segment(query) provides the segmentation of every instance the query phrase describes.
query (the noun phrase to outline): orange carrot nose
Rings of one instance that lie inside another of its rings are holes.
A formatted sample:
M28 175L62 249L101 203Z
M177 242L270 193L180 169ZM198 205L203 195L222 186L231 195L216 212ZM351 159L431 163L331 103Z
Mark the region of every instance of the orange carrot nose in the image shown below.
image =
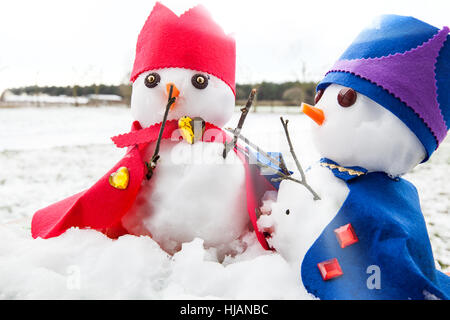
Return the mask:
M301 108L302 112L308 116L313 120L319 125L322 125L325 119L325 116L323 110L320 109L312 106L306 103L302 103L301 106Z
M180 92L177 87L176 87L174 83L170 82L166 84L166 89L167 95L168 97L171 93L171 97L178 98ZM171 111L174 108L175 104L176 103L173 103L170 108Z
M172 97L176 97L177 98L179 96L180 92L177 87L176 87L174 83L170 82L166 84L166 91L168 96L170 94L171 86L172 88Z

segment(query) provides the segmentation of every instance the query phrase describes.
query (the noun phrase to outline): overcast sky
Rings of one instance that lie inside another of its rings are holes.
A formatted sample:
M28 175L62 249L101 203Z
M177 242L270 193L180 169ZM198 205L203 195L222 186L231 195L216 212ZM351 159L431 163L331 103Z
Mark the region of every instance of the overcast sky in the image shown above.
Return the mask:
M414 16L438 27L450 24L450 0L387 0L358 1L348 0L321 1L285 0L219 0L162 0L161 2L178 14L199 3L203 4L226 32L234 35L237 42L237 82L303 80L319 80L323 74L364 27L379 14L390 13ZM0 0L0 93L4 88L31 85L63 85L101 83L116 84L126 81L132 66L137 35L156 1L144 0L117 1L113 0L29 0Z

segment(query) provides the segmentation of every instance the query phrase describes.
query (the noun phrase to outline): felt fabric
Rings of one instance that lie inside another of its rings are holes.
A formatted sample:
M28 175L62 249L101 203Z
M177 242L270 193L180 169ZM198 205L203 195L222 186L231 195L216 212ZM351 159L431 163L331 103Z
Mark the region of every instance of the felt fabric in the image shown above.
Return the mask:
M257 210L262 204L261 200L266 192L270 190L278 190L281 181L272 181L273 178L278 178L279 176L273 171L282 171L280 167L272 162L259 152L254 153L248 148L246 148L247 155L241 152L237 152L238 157L243 161L245 160L248 164L248 169L246 169L246 181L247 203L247 208L254 231L257 230L256 235L259 242L265 250L274 250L268 244L263 233L258 230L257 223L258 215ZM267 152L267 154L276 159L282 159L282 154L278 152ZM263 164L271 168L269 170L261 169L258 164ZM242 151L242 148L237 149Z
M159 123L143 129L116 136L111 138L115 145L120 148L133 146L133 145L146 143L156 141L160 131L161 123ZM226 136L222 130L222 129L209 122L205 122L205 133L202 137L201 141L208 142L214 142L217 138L217 142L223 142L226 140ZM168 120L165 125L162 137L162 139L171 139L175 141L180 141L183 139L181 134L178 130L178 120Z
M450 124L450 38L447 27L440 31L435 27L414 18L394 15L385 15L378 18L372 26L362 31L319 84L317 90L325 89L330 83L335 83L352 88L365 95L389 110L407 125L416 135L422 143L427 151L426 161L445 137Z
M258 229L257 222L258 217L257 212L257 208L261 207L262 203L261 199L267 191L271 191L278 190L267 178L265 175L261 175L261 171L257 164L251 161L248 156L236 149L233 149L244 164L245 172L247 204L247 209L253 229L257 237L258 241L265 250L271 250L263 233Z
M445 44L440 53L435 66L436 74L437 94L439 103L441 107L441 111L445 120L447 128L450 128L450 61L450 35L448 35L447 40Z
M382 172L374 172L359 176L354 175L351 179L344 179L350 191L344 203L337 214L307 252L301 266L301 275L304 286L309 292L322 299L338 300L343 299L425 299L430 293L441 299L450 299L450 278L434 268L435 264L416 189L412 184L402 178L392 179ZM343 271L343 275L326 281L322 279L317 263L336 258ZM350 222L359 241L341 249L334 230ZM380 288L369 287L373 280L369 279L374 273L374 267L379 269ZM341 177L334 172L337 177Z
M132 126L131 134L120 135L112 139L121 147L129 147L125 156L112 169L90 188L84 191L38 211L33 215L31 230L33 238L41 237L45 239L58 236L71 227L89 228L98 230L113 238L123 235L126 231L121 224L122 217L126 214L133 204L140 189L142 182L145 178L146 168L141 152L150 142L156 141L161 124L153 126L149 129L143 129L136 120ZM258 230L257 223L256 209L262 205L261 199L266 191L276 189L260 174L259 167L254 163L250 162L247 156L238 150L238 147L233 150L242 161L245 170L247 203L247 210L258 240L265 249L269 249L263 233ZM127 188L122 190L112 187L109 182L109 176L121 167L128 167L130 178ZM232 139L219 128L209 123L210 132L214 131L212 135L206 129L203 140L210 142L223 143L222 139L213 139L219 131L228 143ZM174 132L179 128L168 121L165 128L163 138L168 139L174 136ZM128 144L133 140L137 144Z
M340 60L335 63L330 72L336 71L352 73L362 78L377 84L402 101L408 106L414 110L430 129L439 143L443 140L447 133L447 128L437 100L437 89L434 69L437 59L450 30L446 27L436 34L433 38L421 45L406 52L377 58L346 60Z
M357 166L345 167L345 168L340 166L335 162L331 160L326 158L321 158L320 161L321 166L326 167L332 171L335 176L345 181L347 181L353 179L358 176L363 175L367 173L367 169Z
M136 56L131 76L132 82L143 72L156 69L177 67L204 72L217 77L224 81L235 94L235 72L236 56L235 41L231 36L227 36L224 32L212 19L210 15L203 6L197 6L187 11L179 17L161 3L157 2L139 34L136 49Z
M100 230L108 228L118 224L122 217L131 207L140 189L141 183L145 176L146 168L142 159L138 146L133 146L117 164L96 183L89 189L37 211L32 218L31 231L33 238L49 238L58 236L70 227L89 228ZM109 183L109 176L121 167L127 167L129 171L129 182L126 190L122 190L112 187Z

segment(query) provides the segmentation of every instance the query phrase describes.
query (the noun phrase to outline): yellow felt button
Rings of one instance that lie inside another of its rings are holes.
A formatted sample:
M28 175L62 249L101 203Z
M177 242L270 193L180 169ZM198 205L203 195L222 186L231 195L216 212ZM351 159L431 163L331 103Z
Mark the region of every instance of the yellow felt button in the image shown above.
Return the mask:
M110 175L109 180L110 185L114 187L115 188L120 189L122 190L127 188L129 181L129 171L127 167L120 167L118 170Z

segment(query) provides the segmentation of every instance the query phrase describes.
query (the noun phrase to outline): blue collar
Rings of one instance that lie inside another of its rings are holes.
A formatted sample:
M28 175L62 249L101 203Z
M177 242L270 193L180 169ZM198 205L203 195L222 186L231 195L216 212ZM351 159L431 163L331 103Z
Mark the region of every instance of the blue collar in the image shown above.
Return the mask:
M341 166L335 162L331 160L326 158L322 158L321 160L320 158L320 165L329 169L330 169L335 176L345 181L348 181L364 175L369 171L359 166L345 167Z

